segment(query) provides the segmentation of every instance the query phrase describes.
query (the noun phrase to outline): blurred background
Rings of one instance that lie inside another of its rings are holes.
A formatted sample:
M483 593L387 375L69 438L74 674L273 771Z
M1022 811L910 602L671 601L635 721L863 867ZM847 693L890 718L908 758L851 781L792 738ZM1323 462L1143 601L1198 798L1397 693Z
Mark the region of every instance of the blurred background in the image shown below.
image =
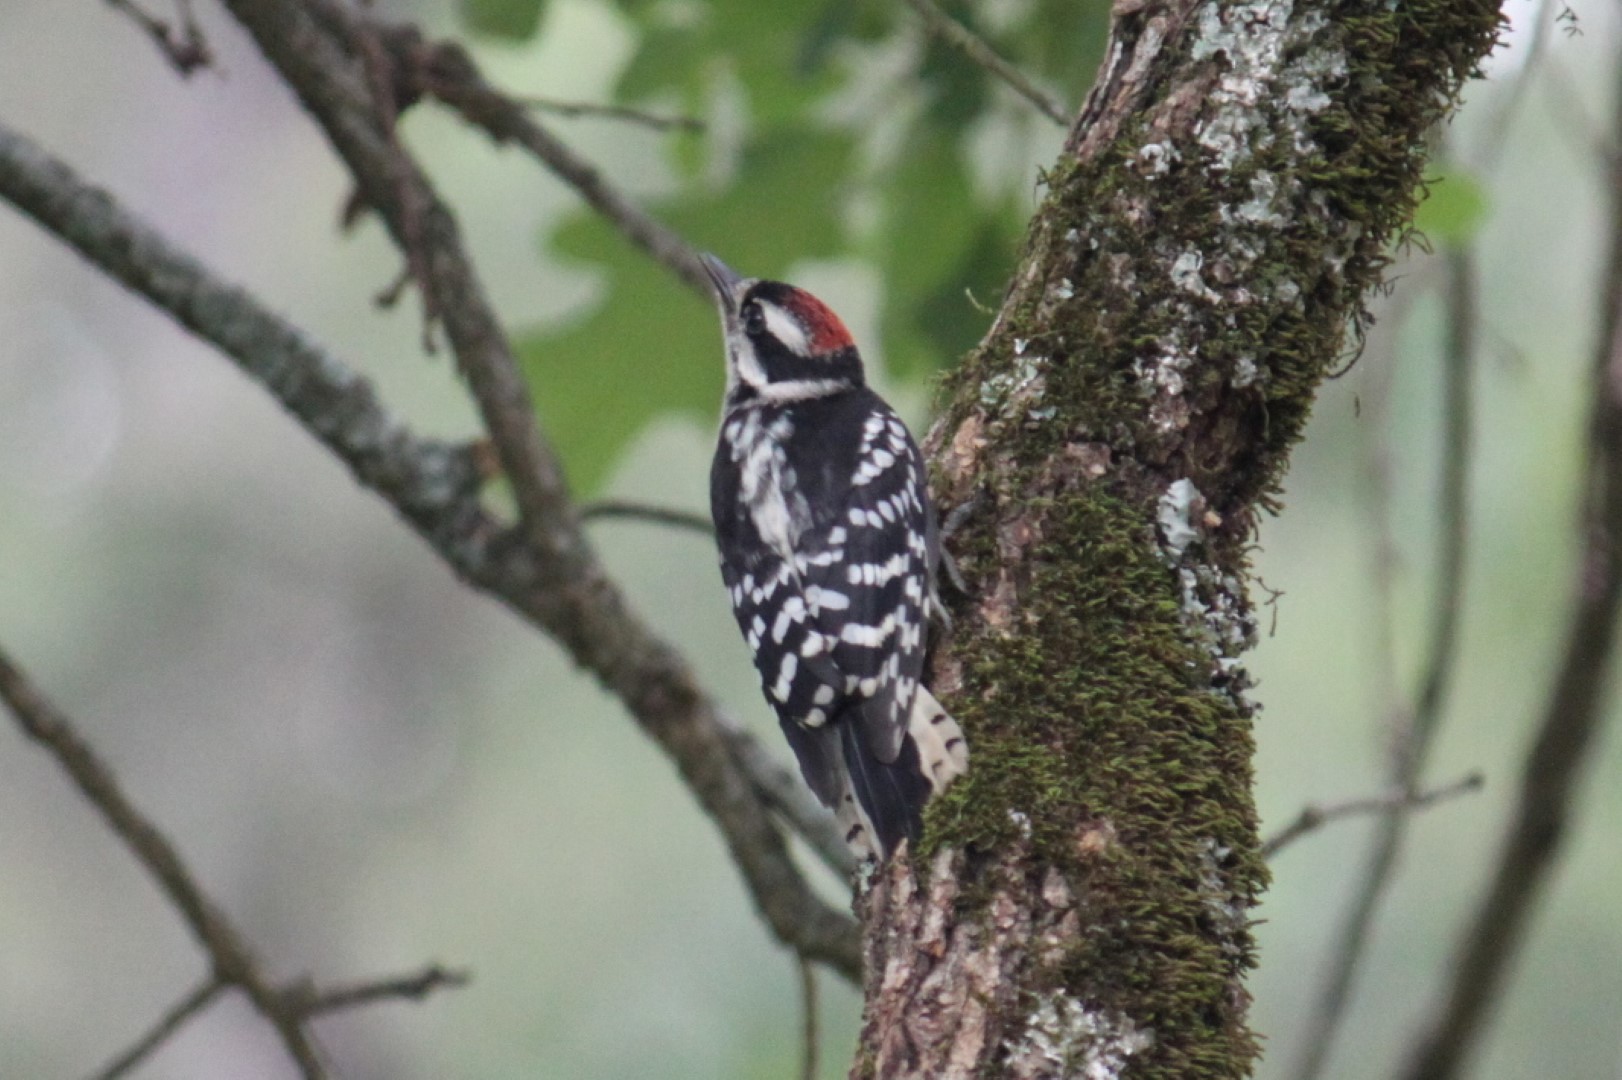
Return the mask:
M341 980L403 972L434 959L475 973L468 988L322 1020L318 1031L340 1077L366 1078L790 1077L800 1057L798 976L757 920L713 828L619 707L526 625L470 591L237 370L0 205L0 640L82 728L279 975ZM997 291L1061 129L929 47L902 5L778 5L380 0L375 8L469 40L493 82L515 93L701 115L707 131L675 135L602 119L553 119L559 134L701 244L749 272L790 275L827 299L857 332L887 394L922 427L932 371L974 340ZM1622 24L1610 2L1570 0L1509 124L1503 101L1522 74L1538 3L1510 0L1511 34L1446 136L1432 227L1477 245L1482 273L1469 565L1461 653L1428 777L1440 783L1480 768L1487 788L1417 817L1328 1076L1356 1080L1389 1075L1431 1000L1494 854L1558 649L1574 569L1576 484L1605 213L1593 139L1609 127ZM446 356L424 357L415 296L384 312L371 302L400 268L375 222L338 234L346 181L325 144L232 22L209 4L199 10L217 64L181 82L131 23L103 4L8 0L0 8L0 118L42 142L225 276L250 287L376 381L390 405L423 433L466 438L476 421ZM1370 455L1390 455L1394 648L1406 686L1417 676L1430 607L1439 451L1441 313L1432 258L1413 250L1363 360L1326 387L1257 561L1277 622L1250 659L1259 684L1259 801L1270 832L1306 805L1382 791L1388 747ZM702 510L720 375L712 310L619 245L550 175L427 107L403 128L458 211L501 315L519 337L546 417L581 492ZM152 885L47 757L0 723L0 1078L51 1080L88 1075L206 974L198 949ZM1622 739L1609 732L1590 763L1571 840L1474 1076L1622 1078ZM1373 828L1365 819L1322 831L1279 854L1264 907L1253 1021L1268 1040L1262 1078L1285 1078ZM630 522L592 525L607 561L648 618L684 650L716 693L778 746L702 537ZM137 1075L149 1079L292 1077L265 1024L229 997L192 1024ZM1102 42L1103 5L1054 30L1036 0L975 5L998 44L1076 102ZM845 1075L860 998L824 975L823 1076Z

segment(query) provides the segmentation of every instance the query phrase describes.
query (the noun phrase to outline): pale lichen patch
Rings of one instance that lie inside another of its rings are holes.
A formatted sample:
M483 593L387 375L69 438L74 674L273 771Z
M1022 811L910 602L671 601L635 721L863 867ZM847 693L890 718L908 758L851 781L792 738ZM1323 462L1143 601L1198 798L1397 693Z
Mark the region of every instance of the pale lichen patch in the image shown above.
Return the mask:
M1243 899L1235 894L1223 869L1233 852L1213 838L1206 838L1202 845L1200 864L1200 889L1202 900L1208 913L1219 930L1219 946L1229 957L1236 957L1241 953L1239 943L1250 924L1248 908Z
M1219 301L1221 296L1207 285L1202 274L1204 263L1204 255L1197 250L1185 250L1175 259L1170 269L1169 274L1173 284L1185 292L1207 301Z
M1313 40L1328 23L1317 11L1292 21L1295 0L1213 0L1200 10L1192 53L1195 59L1225 58L1227 67L1209 94L1210 113L1195 133L1199 142L1211 155L1212 168L1228 173L1246 164L1256 153L1269 147L1280 133L1288 137L1299 152L1312 147L1308 127L1311 116L1331 104L1324 83L1347 72L1344 52L1327 46L1314 46ZM1286 115L1274 118L1263 106L1281 102Z
M1140 1028L1126 1015L1090 1008L1077 998L1065 995L1054 995L1046 997L1026 1018L1025 1034L1010 1048L1007 1074L1021 1080L1113 1080L1121 1076L1130 1058L1153 1045L1152 1034Z
M1190 479L1185 477L1171 483L1158 502L1157 517L1169 562L1180 561L1188 545L1199 538L1199 533L1194 524L1193 513L1196 502L1201 499L1199 490Z

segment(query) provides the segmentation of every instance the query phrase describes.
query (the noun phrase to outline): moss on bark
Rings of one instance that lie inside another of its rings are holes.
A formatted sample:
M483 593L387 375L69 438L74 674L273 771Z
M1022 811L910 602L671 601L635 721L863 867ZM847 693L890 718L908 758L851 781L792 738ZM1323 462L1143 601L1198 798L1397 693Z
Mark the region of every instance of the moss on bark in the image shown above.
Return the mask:
M1500 17L1490 0L1237 0L1151 4L1116 19L1114 49L1032 223L1020 269L989 337L945 382L943 415L929 441L944 505L986 499L952 543L974 599L956 609L956 632L937 660L937 681L973 746L971 772L932 807L922 856L957 851L957 919L966 925L991 918L986 905L1022 874L1032 896L1059 889L1080 913L1061 949L1033 949L1018 961L1020 990L994 1002L1000 1047L981 1061L984 1075L1049 1075L1023 1063L1052 1060L1055 1077L1077 1069L1108 1028L1115 1055L1105 1073L1147 1077L1243 1077L1257 1054L1241 977L1255 961L1248 914L1265 884L1252 793L1252 710L1240 656L1254 638L1246 559L1259 511L1276 509L1289 449L1300 436L1320 383L1339 362L1421 191L1426 131L1447 113L1496 35ZM1072 1016L1073 1043L1052 1030Z

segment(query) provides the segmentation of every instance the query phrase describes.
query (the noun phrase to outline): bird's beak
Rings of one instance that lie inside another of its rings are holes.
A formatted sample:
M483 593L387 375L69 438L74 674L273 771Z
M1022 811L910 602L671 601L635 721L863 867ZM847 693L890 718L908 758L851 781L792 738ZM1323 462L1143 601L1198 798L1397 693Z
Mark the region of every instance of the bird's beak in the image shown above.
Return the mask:
M729 312L735 311L735 305L737 288L746 280L709 252L698 256L711 282L719 302L725 311Z

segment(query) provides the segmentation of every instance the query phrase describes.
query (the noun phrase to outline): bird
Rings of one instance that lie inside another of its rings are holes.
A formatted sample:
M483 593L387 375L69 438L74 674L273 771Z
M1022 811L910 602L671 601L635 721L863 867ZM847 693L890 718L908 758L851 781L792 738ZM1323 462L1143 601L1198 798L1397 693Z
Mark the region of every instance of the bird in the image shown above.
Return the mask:
M930 615L942 611L935 584L942 548L920 449L898 414L867 384L859 349L839 316L811 293L784 282L743 277L712 255L700 256L720 312L725 349L726 386L711 479L711 507L723 583L768 700L813 794L835 813L848 845L862 860L883 860L921 837L923 806L968 768L968 748L960 727L924 684Z

